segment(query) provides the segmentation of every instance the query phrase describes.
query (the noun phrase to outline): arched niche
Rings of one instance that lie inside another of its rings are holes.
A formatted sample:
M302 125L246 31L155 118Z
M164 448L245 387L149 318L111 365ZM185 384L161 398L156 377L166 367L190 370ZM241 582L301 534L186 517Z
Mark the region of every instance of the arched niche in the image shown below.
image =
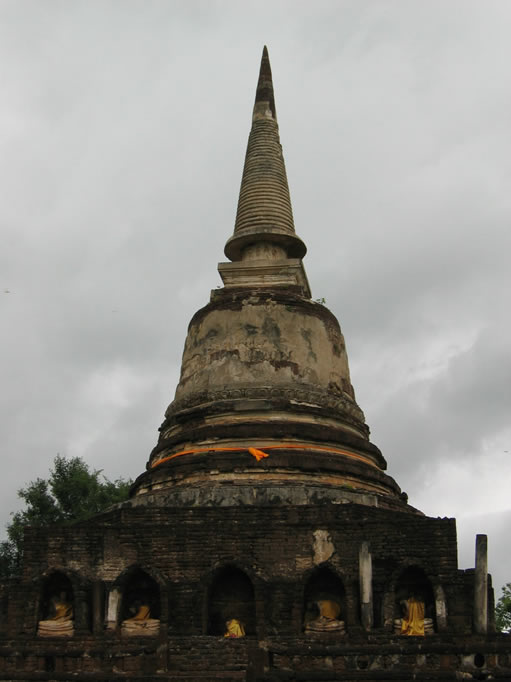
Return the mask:
M311 574L304 588L303 613L303 628L307 633L322 632L336 632L343 635L345 629L344 623L346 612L346 594L343 582L334 572L327 567L320 567Z
M407 615L412 607L413 602L423 604L423 607L418 606L424 614L424 635L433 634L436 629L436 605L435 592L431 582L426 575L422 568L415 566L409 566L399 574L395 583L393 605L393 628L395 634L401 634L401 628L403 620Z
M254 589L251 581L245 572L234 566L226 566L216 572L208 590L207 631L208 635L221 636L227 633L227 623L234 619L240 623L246 635L254 635L256 631L256 623Z
M75 605L75 597L72 582L67 575L59 571L54 571L44 578L42 582L39 601L37 635L43 637L68 636L74 635Z
M128 570L117 580L111 593L116 606L112 610L112 616L117 611L116 623L121 623L121 634L126 635L154 635L158 633L159 629L161 610L160 588L156 580L140 567L136 566Z

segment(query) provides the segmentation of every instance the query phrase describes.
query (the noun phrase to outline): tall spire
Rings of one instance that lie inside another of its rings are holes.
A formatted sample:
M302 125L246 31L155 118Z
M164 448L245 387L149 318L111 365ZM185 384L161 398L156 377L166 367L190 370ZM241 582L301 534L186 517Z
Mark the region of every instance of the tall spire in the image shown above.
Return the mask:
M233 236L226 242L225 255L232 261L253 260L253 249L248 248L264 244L277 246L282 259L301 259L306 253L305 245L295 232L293 216L285 167L277 123L271 69L266 45L263 50L252 120L252 126L248 143Z

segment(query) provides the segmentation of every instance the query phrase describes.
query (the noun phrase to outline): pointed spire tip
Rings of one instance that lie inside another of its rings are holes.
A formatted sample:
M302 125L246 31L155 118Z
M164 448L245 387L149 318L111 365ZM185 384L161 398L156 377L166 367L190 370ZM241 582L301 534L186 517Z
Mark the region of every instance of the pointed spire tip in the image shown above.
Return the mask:
M254 118L259 118L264 109L263 117L276 120L276 111L275 104L271 69L267 46L264 44L261 62L258 83L256 93L254 108Z
M278 260L284 251L283 259L302 259L306 252L306 246L295 232L291 203L275 111L271 70L266 45L263 52L253 113L253 121L248 143L236 217L234 233L225 245L225 255L233 262L265 259ZM304 289L310 294L304 273Z

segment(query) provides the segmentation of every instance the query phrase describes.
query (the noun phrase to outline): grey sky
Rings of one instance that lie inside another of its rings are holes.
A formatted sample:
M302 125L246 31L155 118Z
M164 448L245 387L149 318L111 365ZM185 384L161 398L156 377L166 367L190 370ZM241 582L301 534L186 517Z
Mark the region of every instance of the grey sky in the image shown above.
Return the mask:
M167 405L173 398L188 321L220 282L216 267L232 229L262 45L268 44L273 70L278 114L297 231L309 248L305 264L315 298L324 297L344 329L357 398L393 475L414 504L432 516L458 516L461 567L473 565L474 533L489 532L490 570L497 586L511 579L511 549L509 545L511 450L511 323L509 317L511 192L511 83L509 79L511 6L508 2L434 1L228 2L2 0L0 7L0 289L1 437L4 469L0 518L17 507L16 489L37 476L45 476L55 454L79 455L111 477L138 475L143 469Z

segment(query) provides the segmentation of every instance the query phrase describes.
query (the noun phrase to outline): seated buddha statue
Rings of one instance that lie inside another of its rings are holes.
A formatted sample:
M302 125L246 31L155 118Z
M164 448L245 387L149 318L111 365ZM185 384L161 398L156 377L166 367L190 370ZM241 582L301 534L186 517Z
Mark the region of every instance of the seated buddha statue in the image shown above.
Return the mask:
M320 615L315 618L307 620L305 627L305 633L335 632L341 634L345 634L345 622L339 619L341 608L337 601L329 599L320 599L315 602Z
M400 605L403 613L402 618L394 620L394 633L407 636L422 636L433 633L433 619L425 617L425 604L422 598L412 594L408 599L401 600Z
M121 626L121 631L122 635L131 636L138 636L153 635L157 634L159 630L160 620L151 617L149 605L138 600L133 603L129 610L135 615L122 621Z
M38 624L38 628L37 632L38 636L72 636L74 631L73 622L74 615L72 604L67 600L66 593L61 591L59 595L54 595L50 601L50 613L45 620L40 620Z
M246 633L244 628L241 622L237 619L231 619L226 621L226 631L223 636L226 638L238 638L245 637Z

